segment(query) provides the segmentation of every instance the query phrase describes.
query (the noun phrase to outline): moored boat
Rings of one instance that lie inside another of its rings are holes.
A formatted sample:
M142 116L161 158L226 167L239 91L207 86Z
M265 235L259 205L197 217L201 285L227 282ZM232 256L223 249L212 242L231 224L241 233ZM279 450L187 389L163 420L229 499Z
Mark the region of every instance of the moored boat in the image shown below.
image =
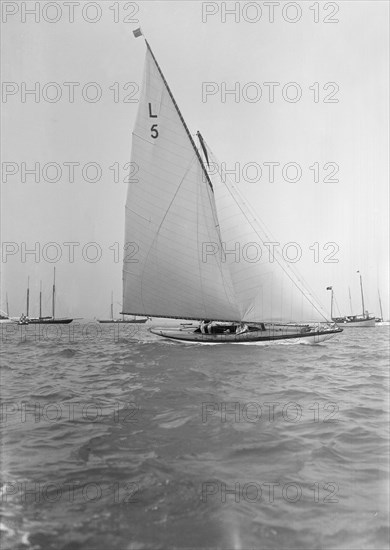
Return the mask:
M10 318L8 314L0 310L0 324L5 324L16 323L17 321L17 320Z
M144 318L138 318L135 316L132 318L125 317L125 315L122 315L122 318L114 318L114 311L113 292L111 292L111 302L110 313L111 315L109 319L98 319L96 320L100 323L112 323L119 324L123 323L128 324L143 324L147 322L149 318L148 317Z
M375 322L376 326L389 326L390 324L390 320L384 321L383 317L383 313L381 297L378 288L378 295L380 311L381 316L376 318L375 317Z
M356 272L359 273L361 294L362 306L362 314L358 315L348 315L336 317L333 316L334 298L334 291L332 285L326 288L331 291L331 319L338 325L342 325L343 328L362 328L375 327L375 317L371 315L365 310L363 286L362 277L359 270ZM352 310L351 295L349 289L349 298Z
M9 315L8 295L8 293L6 293L6 312L1 310L0 311L0 324L8 324L15 323L19 320L11 318Z
M53 284L52 289L52 316L42 316L42 282L40 283L39 306L39 317L29 317L29 297L30 293L29 284L29 278L28 281L27 292L26 315L22 315L19 320L19 324L25 325L28 324L68 324L72 322L74 318L61 318L55 317L55 302L56 288L55 284L56 278L56 271L54 266Z
M345 328L350 328L359 327L363 328L370 327L374 327L376 323L376 319L372 316L366 315L353 315L355 316L335 317L331 319L339 325L341 325Z
M126 318L120 319L121 318L113 319L98 319L97 321L100 323L110 323L119 324L123 323L128 324L143 324L147 322L149 318L138 318L136 317L131 319L124 317Z

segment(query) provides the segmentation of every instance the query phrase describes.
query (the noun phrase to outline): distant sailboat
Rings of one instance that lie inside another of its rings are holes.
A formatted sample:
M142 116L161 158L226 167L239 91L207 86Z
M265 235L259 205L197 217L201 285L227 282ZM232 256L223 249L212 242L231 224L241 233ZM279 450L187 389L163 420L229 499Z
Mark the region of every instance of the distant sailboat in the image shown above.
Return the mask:
M16 320L9 317L9 310L8 299L8 295L6 292L6 312L0 310L0 324L6 324L18 322Z
M390 321L384 321L383 318L383 314L381 298L379 291L379 288L378 290L378 297L379 301L380 313L381 314L380 318L375 318L375 322L377 326L386 326L390 325Z
M381 298L380 296L379 289L378 290L378 296L380 311L380 317L376 318L375 319L376 324L383 322L383 314Z
M6 312L0 310L0 324L8 324L17 322L17 320L9 317L9 311L8 298L8 294L6 294Z
M343 327L354 328L358 327L362 328L373 327L375 326L375 317L369 314L368 311L365 311L364 298L363 286L362 277L359 270L357 273L359 273L362 305L362 315L353 315L337 317L333 317L333 310L334 294L333 287L328 287L327 290L331 290L331 316L332 320ZM351 311L352 311L351 295L349 289L349 296Z
M126 206L125 242L133 244L137 250L136 261L123 262L123 310L126 314L196 321L196 323L183 323L174 328L154 327L149 330L154 334L176 340L209 343L244 343L301 340L316 343L330 338L342 330L334 324L330 323L304 287L278 256L274 262L262 261L257 263L229 261L225 250L231 250L238 241L243 245L261 239L261 244L269 239L262 238L259 226L237 190L228 182L224 183L218 174L211 178L205 166L213 155L198 131L200 150L196 145L147 40L146 58L142 91L132 140L132 160L138 168L138 181L129 184ZM133 35L140 36L142 31L138 28Z
M123 323L142 324L147 322L148 318L141 318L141 319L134 317L131 320L123 315L122 314L122 318L114 318L114 311L113 292L111 292L110 318L108 319L98 319L97 321L100 323Z
M42 282L40 282L39 307L39 317L29 317L29 302L30 296L29 281L28 277L27 297L26 310L26 316L22 315L19 321L19 324L69 324L74 320L71 318L55 318L55 300L56 288L55 284L56 278L56 271L54 266L54 271L52 293L52 316L42 316Z
M18 322L9 317L4 311L0 310L0 324L6 324Z

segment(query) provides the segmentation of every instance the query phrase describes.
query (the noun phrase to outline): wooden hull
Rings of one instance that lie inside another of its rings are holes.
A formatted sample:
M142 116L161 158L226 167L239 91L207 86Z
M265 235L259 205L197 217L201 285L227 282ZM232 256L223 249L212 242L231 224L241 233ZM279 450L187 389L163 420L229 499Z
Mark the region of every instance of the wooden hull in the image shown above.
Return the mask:
M98 319L98 322L100 323L123 324L140 324L147 323L145 322L149 319L130 320L112 319L104 320L106 319Z
M342 320L334 320L338 325L339 326L343 328L360 328L375 327L375 318L371 318L367 319L363 319L347 320L340 321Z
M314 344L330 339L336 334L342 333L342 329L338 328L325 330L309 331L303 331L289 327L288 329L276 327L269 330L251 330L247 332L239 334L230 334L226 333L220 334L203 334L199 332L194 332L194 327L190 328L168 328L156 327L149 329L151 333L173 340L177 340L185 342L192 342L212 344L220 344L224 343L239 344L253 344L275 342L289 342L302 341Z
M25 322L19 323L20 324L38 324L42 325L53 324L68 324L70 323L74 320L70 318L39 318L35 319L29 319Z

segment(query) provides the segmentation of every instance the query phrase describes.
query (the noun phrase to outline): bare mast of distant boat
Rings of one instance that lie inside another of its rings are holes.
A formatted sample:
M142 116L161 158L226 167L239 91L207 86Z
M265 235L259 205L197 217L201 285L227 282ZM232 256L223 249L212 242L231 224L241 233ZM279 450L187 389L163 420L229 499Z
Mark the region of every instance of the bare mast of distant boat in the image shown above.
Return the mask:
M121 319L115 319L114 316L114 300L113 291L111 291L110 317L109 319L97 319L98 322L107 324L108 323L116 323L139 324L143 324L147 322L148 318L144 318L138 319L135 317L131 319L125 318L125 316L123 313Z
M333 310L334 294L333 287L327 287L327 290L331 290L331 318L339 325L343 326L343 328L348 327L362 327L360 328L375 327L375 317L369 314L365 309L364 296L363 283L362 276L359 270L356 272L359 274L362 311L362 315L352 315L352 305L350 289L348 286L349 294L349 298L351 313L351 315L347 316L333 317Z
M28 277L27 293L26 300L26 316L22 315L20 319L20 324L68 324L72 322L74 318L55 318L56 283L56 268L54 267L53 277L52 294L52 316L42 317L42 281L40 281L39 304L39 317L30 318L29 314L30 310L30 292L29 283L30 277Z

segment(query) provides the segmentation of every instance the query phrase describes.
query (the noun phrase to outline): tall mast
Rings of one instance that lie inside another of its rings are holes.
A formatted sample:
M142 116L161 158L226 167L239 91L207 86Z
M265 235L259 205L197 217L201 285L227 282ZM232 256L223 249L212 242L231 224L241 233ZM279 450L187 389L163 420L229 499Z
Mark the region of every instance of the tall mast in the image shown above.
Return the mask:
M55 317L55 266L54 268L54 276L53 281L52 298L52 314L53 320Z
M6 293L6 309L7 317L9 317L9 312L8 297L8 293Z
M363 316L365 315L364 298L363 290L362 277L359 270L357 273L359 273L360 281L361 294L362 304L362 310Z
M111 315L111 320L115 319L114 318L113 309L113 290L111 293L111 307L110 311Z
M378 294L380 309L381 317L382 322L383 320L383 315L382 306L381 299L379 291L379 288L378 290Z
M40 281L40 286L39 303L39 318L43 317L42 316L42 281Z
M352 308L351 294L350 287L348 287L349 295L350 311L351 315L353 315Z
M26 316L29 317L29 276L28 278L27 295L26 312Z
M327 287L326 290L330 290L331 292L331 321L333 318L333 301L334 297L333 292L333 287Z
M334 296L333 291L333 287L331 290L331 320L333 317L333 300Z
M167 90L170 97L175 107L181 121L197 157L200 163L206 179L212 191L213 191L213 186L198 149L195 144L195 143L187 126L179 108L170 89L168 84L158 63L148 42L145 37L145 42L150 53L155 63L158 70Z

